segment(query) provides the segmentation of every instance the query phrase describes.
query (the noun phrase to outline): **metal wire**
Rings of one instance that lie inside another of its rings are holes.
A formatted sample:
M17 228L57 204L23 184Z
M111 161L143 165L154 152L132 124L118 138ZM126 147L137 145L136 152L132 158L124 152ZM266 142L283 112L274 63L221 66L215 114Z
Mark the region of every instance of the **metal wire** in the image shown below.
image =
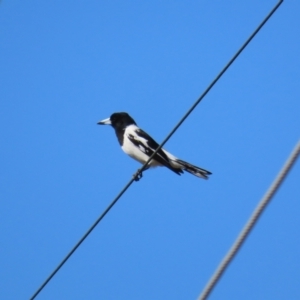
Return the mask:
M163 146L170 138L181 125L190 114L196 107L205 96L226 71L235 60L246 47L271 16L279 6L283 0L273 8L273 9L258 27L250 36L246 41L236 53L230 60L202 94L182 118L170 133L154 152L148 160L137 172L134 176L117 196L99 217L83 236L66 256L61 262L48 277L32 296L30 299L31 300L35 299L36 297L48 283L71 256L97 225L104 217L120 198L131 185L135 179L140 175L155 155Z
M255 30L241 47L231 59L222 70L211 83L198 99L187 112L178 123L170 133L163 141L152 155L148 160L138 172L137 175L143 171L154 156L164 145L181 125L190 114L196 107L200 102L206 95L215 84L227 70L245 48L264 25L269 19L281 4L284 0L280 0L269 13Z
M198 299L199 300L205 300L209 295L228 266L243 244L261 215L266 207L273 197L291 169L294 164L300 153L300 140L293 150L285 164L266 193L259 203L246 224L239 235L229 251L221 262L202 292Z

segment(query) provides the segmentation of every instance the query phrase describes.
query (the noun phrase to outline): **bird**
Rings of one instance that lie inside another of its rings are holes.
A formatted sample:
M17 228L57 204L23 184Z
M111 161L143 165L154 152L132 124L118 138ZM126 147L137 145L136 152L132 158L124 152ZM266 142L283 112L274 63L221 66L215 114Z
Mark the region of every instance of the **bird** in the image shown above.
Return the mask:
M159 145L153 138L140 128L137 125L133 118L127 112L115 112L108 118L96 123L99 125L111 125L114 129L119 143L123 151L129 156L144 165L159 146ZM176 157L161 147L144 169L144 171L150 168L158 166L162 166L166 167L175 173L179 175L183 174L186 171L200 178L207 179L213 173L189 163ZM142 177L142 173L139 169L133 176L135 181L137 181Z

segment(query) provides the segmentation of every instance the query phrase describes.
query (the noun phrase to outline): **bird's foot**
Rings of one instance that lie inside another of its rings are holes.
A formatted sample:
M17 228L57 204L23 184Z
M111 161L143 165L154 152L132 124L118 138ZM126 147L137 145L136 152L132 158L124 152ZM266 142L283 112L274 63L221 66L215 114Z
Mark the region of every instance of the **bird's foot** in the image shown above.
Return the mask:
M142 171L141 173L139 168L137 171L133 176L135 181L139 181L143 176Z

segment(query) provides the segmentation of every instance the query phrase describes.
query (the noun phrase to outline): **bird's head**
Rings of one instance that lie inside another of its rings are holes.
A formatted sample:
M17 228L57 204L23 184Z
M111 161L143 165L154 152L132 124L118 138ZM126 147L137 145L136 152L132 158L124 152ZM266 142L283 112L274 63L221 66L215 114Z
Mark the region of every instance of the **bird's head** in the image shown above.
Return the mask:
M123 130L124 129L128 126L133 124L136 125L135 121L130 117L130 115L125 112L120 112L118 113L114 113L108 118L98 122L97 124L102 125L110 125L115 129Z

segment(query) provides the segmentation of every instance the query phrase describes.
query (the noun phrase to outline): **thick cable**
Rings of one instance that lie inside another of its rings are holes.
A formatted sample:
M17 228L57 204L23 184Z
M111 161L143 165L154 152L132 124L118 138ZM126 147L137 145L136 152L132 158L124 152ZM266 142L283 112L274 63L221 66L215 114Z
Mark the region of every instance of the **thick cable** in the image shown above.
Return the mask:
M48 283L71 256L97 225L104 217L120 198L131 185L135 179L140 175L152 159L156 154L170 138L181 125L190 114L210 90L226 71L235 60L250 42L267 21L279 6L283 0L273 8L273 9L258 27L250 36L242 46L230 60L222 70L216 77L208 87L182 118L170 133L154 152L148 160L137 172L134 176L117 196L99 217L72 249L61 262L48 277L37 290L30 299L31 300L35 299L36 297Z
M289 172L296 161L300 153L300 140L293 150L286 162L270 187L257 206L232 246L217 268L215 272L210 279L197 300L205 300L209 295L219 280L226 269L237 253L255 225L265 209L267 205L271 200L283 182Z

